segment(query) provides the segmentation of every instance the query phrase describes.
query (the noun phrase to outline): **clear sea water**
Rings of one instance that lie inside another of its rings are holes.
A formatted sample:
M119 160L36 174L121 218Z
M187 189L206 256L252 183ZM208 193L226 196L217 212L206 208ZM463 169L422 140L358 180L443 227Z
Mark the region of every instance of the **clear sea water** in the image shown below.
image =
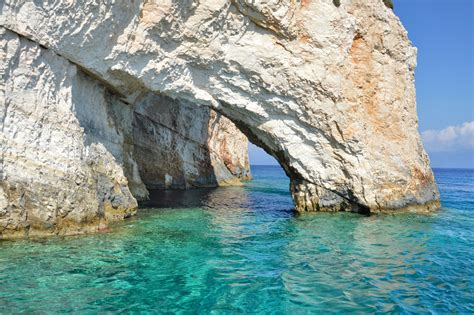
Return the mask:
M142 209L137 217L114 225L110 233L86 236L0 242L0 313L108 313L135 312L139 313L288 314L340 313L474 313L474 170L435 169L435 174L441 191L443 209L432 215L393 215L363 216L349 213L296 215L292 210L292 204L288 191L288 180L279 167L262 167L253 167L254 180L245 186L192 191L184 194L154 195L154 208Z

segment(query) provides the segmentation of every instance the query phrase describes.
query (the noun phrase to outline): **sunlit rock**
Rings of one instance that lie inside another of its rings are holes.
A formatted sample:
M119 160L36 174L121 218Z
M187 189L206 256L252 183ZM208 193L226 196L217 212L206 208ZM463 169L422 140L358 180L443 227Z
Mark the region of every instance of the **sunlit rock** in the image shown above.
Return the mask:
M228 118L253 142L263 148L278 160L292 181L291 188L297 211L328 211L345 210L363 212L400 211L430 211L439 205L439 195L428 160L418 135L414 78L416 52L398 18L381 0L346 0L336 7L331 0L297 1L190 1L59 1L52 3L7 0L2 3L0 24L7 29L40 44L70 62L78 65L89 76L98 80L117 96L117 101L135 105L145 93L156 93L190 106L205 106ZM58 103L66 96L52 93ZM55 150L45 146L44 151L51 155ZM6 68L18 67L7 63Z
M106 228L108 222L122 219L136 213L137 200L147 200L149 189L166 188L182 189L197 187L213 187L226 182L236 184L250 175L247 153L247 139L230 121L206 107L197 107L179 103L167 97L149 93L138 96L134 104L127 104L108 88L66 59L13 32L0 28L2 90L0 107L1 111L0 236L9 238L55 234L73 234L99 231Z

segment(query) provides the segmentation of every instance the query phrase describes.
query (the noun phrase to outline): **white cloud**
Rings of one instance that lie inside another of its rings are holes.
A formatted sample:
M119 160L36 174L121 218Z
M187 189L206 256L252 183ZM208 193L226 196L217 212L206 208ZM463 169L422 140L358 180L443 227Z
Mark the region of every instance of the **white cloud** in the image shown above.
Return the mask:
M474 151L474 121L466 122L460 126L450 126L441 130L427 130L421 133L421 136L426 149L429 152L442 152L466 150L470 150Z

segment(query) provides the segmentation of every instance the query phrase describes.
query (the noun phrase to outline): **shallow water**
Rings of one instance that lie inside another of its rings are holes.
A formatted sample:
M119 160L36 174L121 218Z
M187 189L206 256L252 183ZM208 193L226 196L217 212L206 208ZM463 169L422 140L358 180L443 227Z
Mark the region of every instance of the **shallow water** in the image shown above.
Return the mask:
M288 190L288 180L279 167L253 167L254 180L245 186L193 191L188 194L169 194L154 197L156 207L166 206L166 200L175 202L173 208L144 208L137 217L115 225L112 233L98 235L0 243L0 313L83 312L87 313L141 311L168 313L279 313L300 314L326 311L340 312L474 313L474 172L467 170L435 170L444 208L434 215L396 215L364 216L346 213L297 215L291 211L292 205Z

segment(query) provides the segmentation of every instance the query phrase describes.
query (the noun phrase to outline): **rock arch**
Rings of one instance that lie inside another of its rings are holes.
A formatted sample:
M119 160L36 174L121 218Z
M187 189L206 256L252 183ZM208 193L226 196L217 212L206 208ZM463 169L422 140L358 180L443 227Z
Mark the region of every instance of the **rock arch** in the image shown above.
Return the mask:
M345 1L337 8L330 0L262 2L240 0L196 1L156 1L152 0L84 1L80 4L63 1L44 3L6 0L2 2L0 25L6 30L27 38L67 60L89 76L99 81L125 104L132 104L144 93L157 93L182 102L208 107L232 120L253 142L262 147L279 161L291 180L291 189L297 211L323 210L328 211L347 210L362 212L374 212L398 210L427 211L437 207L439 196L429 162L418 135L414 81L416 54L400 21L380 0L359 0Z

